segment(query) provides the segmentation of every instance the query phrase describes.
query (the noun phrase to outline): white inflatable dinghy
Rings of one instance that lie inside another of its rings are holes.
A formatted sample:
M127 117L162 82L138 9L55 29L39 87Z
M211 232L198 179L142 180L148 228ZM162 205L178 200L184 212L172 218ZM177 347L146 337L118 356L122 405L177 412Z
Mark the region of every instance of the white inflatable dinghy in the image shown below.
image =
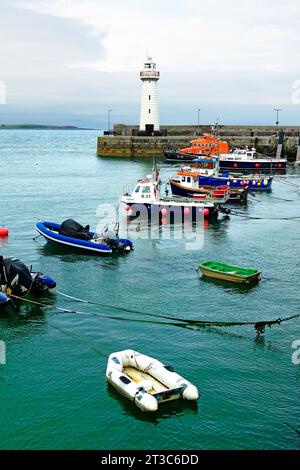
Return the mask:
M159 402L163 402L181 398L188 400L198 400L199 396L197 388L188 381L173 371L172 367L164 365L157 360L132 350L125 350L119 352L113 353L109 356L106 373L106 379L118 392L135 403L137 407L146 412L157 411Z

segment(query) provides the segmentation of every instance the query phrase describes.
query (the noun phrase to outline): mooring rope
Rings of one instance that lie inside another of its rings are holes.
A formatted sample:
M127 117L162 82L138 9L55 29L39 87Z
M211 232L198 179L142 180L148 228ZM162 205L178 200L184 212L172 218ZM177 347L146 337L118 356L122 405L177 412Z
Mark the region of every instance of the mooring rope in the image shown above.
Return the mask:
M250 216L236 211L231 209L227 209L226 212L224 212L226 215L232 215L237 216L243 218L255 220L296 220L300 219L300 216L280 217L270 217ZM222 212L222 209L218 209Z
M300 186L294 183L287 181L285 181L280 178L276 178L278 177L274 178L274 180L283 184L289 185L294 187L298 189L300 189Z
M102 304L76 298L60 292L56 292L59 294L80 302L87 303L104 307L114 309L160 318L170 321L166 322L161 322L137 319L130 319L122 317L116 317L109 315L91 312L84 312L72 309L69 309L26 299L20 296L12 295L11 296L17 299L46 308L51 308L60 312L90 316L98 316L103 318L107 318L115 320L128 321L143 323L152 323L183 327L189 325L204 327L216 326L221 327L248 326L253 326L258 334L264 334L266 325L267 326L271 327L276 324L280 325L282 323L300 317L300 314L296 314L285 318L279 318L275 320L267 320L256 322L242 322L232 321L228 322L222 321L211 321L191 319L186 319L167 316L125 308Z
M140 310L130 309L126 307L120 307L96 302L78 298L65 294L59 291L56 291L58 294L70 299L80 302L100 306L106 308L114 309L132 313L160 318L168 320L175 320L189 324L207 326L217 326L221 327L240 326L253 326L257 332L263 333L266 325L270 327L273 325L278 324L300 317L300 314L296 314L292 316L281 319L281 318L275 320L255 322L239 322L233 321L229 322L219 321L210 321L194 319L190 319L174 317L163 315L155 314L152 312L138 311Z

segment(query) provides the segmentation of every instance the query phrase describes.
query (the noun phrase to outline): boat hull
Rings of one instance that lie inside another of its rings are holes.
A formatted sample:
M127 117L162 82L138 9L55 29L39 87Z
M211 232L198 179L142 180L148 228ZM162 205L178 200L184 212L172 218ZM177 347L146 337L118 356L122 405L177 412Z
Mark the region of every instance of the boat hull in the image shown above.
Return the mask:
M159 205L147 204L137 204L127 201L123 201L126 205L128 207L127 216L131 218L144 217L148 218L149 223L165 224L166 222L171 224L182 223L188 220L192 220L192 222L197 222L203 219L206 220L217 220L219 211L217 206L207 205L203 204L202 207L197 206L195 200L195 203L189 199L187 203L175 207L171 204L161 202ZM142 206L146 209L144 211L141 206Z
M239 172L245 172L278 173L282 173L286 172L287 161L284 159L264 159L234 160L229 160L221 158L219 161L220 165L220 170L224 171Z
M259 281L259 273L258 275L254 275L246 279L239 278L228 274L225 274L213 272L204 268L200 268L201 273L202 272L203 276L221 280L242 284L246 284L253 283Z
M203 185L207 185L215 187L224 186L228 185L232 189L242 189L246 188L252 191L271 191L272 187L273 177L266 176L265 178L247 177L243 178L239 177L235 178L223 177L212 177L199 175L199 186Z
M203 194L203 189L191 188L184 187L184 186L172 179L170 179L170 185L173 196L178 196L190 198L196 198L201 197L201 194ZM244 189L240 188L230 190L228 202L232 203L247 204L248 195L248 191ZM210 190L214 189L214 186L202 185L204 189Z

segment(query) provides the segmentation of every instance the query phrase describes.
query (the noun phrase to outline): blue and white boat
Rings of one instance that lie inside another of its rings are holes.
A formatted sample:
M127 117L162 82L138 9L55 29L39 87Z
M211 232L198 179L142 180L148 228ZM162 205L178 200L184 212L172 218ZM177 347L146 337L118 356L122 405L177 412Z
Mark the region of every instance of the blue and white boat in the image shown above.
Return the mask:
M220 188L229 187L231 191L234 190L267 191L271 190L273 180L273 176L251 175L235 175L219 172L219 164L218 160L197 159L193 161L193 167L185 167L178 171L175 176L170 179L172 194L178 196L193 197L199 193L199 191L212 188Z
M52 222L42 221L37 222L35 227L39 234L43 236L48 242L58 245L83 251L92 254L96 254L109 255L113 253L117 253L121 254L130 252L134 248L131 240L124 238L119 238L118 232L119 228L118 223L113 230L109 230L107 225L100 234L90 231L88 226L84 227L71 219L69 219L60 224Z

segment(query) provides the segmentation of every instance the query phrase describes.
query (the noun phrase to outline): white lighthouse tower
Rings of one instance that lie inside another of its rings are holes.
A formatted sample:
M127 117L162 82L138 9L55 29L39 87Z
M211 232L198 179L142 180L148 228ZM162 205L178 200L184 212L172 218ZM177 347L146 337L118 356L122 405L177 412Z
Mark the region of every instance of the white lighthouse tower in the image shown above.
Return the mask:
M152 133L153 131L160 132L159 117L158 104L157 87L157 83L160 77L160 73L156 69L156 64L151 57L147 57L147 60L144 65L144 69L140 73L140 78L142 82L141 98L140 121L140 132Z

